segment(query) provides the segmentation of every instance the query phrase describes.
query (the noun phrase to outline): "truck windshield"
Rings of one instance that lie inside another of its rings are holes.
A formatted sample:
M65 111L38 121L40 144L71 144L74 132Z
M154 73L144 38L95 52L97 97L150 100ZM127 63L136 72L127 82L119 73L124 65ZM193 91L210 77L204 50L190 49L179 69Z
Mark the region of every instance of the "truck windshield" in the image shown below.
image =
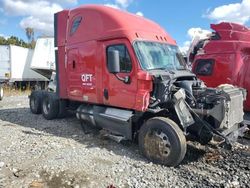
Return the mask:
M164 43L153 42L143 41L136 41L134 44L135 54L136 52L137 58L138 58L141 65L142 69L147 70L154 70L158 69L169 70L176 70L185 69L185 62L177 46L171 45Z

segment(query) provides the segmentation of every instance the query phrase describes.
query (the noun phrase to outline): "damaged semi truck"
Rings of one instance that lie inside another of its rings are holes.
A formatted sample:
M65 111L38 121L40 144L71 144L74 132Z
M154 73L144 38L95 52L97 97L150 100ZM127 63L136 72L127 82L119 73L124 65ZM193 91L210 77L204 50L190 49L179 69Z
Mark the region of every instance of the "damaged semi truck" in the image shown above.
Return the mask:
M223 22L219 24L211 24L211 29L214 30L212 34L206 38L197 42L190 54L190 58L192 65L192 69L194 73L210 87L216 87L220 85L225 83L234 85L240 87L244 88L248 91L246 100L244 103L244 111L250 111L250 44L250 29L245 26L233 23Z
M42 113L47 120L64 116L66 110L73 110L78 118L86 125L93 126L109 131L109 133L127 140L134 140L138 138L139 147L144 156L153 162L170 166L176 166L183 160L187 147L186 140L193 139L203 144L208 144L214 135L218 135L228 143L228 136L242 127L243 117L243 110L244 90L235 87L207 88L195 75L185 68L185 64L174 39L157 24L145 18L104 6L89 5L69 10L64 10L55 14L56 77L57 82L56 92L40 91L33 91L30 96L30 111L36 114Z

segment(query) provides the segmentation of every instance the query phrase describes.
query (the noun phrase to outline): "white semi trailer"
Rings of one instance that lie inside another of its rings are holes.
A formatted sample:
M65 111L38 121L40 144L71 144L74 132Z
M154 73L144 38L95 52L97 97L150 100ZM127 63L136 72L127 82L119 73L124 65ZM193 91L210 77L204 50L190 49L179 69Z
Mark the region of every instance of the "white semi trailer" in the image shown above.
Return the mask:
M32 87L45 88L48 82L51 78L52 74L55 70L55 58L54 41L54 37L41 37L37 39L35 48L34 50L21 47L13 45L0 45L0 101L3 97L3 86L2 88L3 83L7 83L11 85L15 85L22 88L26 88L27 85L30 85Z
M34 50L21 47L13 45L1 45L0 48L0 80L5 81L13 82L24 81L47 81L47 79L43 76L37 73L30 68L31 62L33 55Z
M49 82L48 81L48 79L40 74L39 74L30 68L34 50L17 46L13 45L0 45L0 95L0 99L2 99L3 95L3 91L2 87L4 83L10 85L14 85L20 88L26 88L29 84L31 87L39 83Z
M52 37L41 37L37 39L36 44L33 55L30 68L33 70L49 79L51 78L52 72L56 71L55 70L55 55L54 42L54 38Z

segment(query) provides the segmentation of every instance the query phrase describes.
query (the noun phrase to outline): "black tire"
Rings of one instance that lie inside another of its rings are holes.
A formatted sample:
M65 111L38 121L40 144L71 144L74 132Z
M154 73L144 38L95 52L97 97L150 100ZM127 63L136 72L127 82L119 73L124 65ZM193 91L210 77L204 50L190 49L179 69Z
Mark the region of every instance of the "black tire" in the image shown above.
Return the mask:
M41 91L32 91L30 97L29 96L29 101L30 109L33 114L41 114L42 106L42 100L43 92Z
M3 87L1 85L0 87L0 101L3 99L4 95Z
M161 117L155 117L148 120L141 128L139 132L139 148L143 155L151 161L155 163L162 164L168 166L177 166L183 159L186 153L187 144L186 143L186 139L182 131L175 122L167 118Z
M56 93L46 92L44 95L42 103L42 113L45 119L50 120L51 120L57 117L59 109L59 102L55 94Z
M65 100L59 100L58 105L59 105L58 109L59 107L57 118L63 118L67 116L67 108L66 110L67 106L67 101Z

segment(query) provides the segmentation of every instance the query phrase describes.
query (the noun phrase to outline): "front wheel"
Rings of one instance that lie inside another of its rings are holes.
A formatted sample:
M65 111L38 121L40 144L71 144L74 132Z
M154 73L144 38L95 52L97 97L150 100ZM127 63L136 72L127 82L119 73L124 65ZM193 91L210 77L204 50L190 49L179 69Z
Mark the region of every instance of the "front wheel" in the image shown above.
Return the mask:
M148 120L141 128L139 134L139 147L144 156L145 156L151 161L155 163L162 164L168 166L177 166L183 159L186 153L186 139L182 131L175 122L167 118L161 117L156 117Z

